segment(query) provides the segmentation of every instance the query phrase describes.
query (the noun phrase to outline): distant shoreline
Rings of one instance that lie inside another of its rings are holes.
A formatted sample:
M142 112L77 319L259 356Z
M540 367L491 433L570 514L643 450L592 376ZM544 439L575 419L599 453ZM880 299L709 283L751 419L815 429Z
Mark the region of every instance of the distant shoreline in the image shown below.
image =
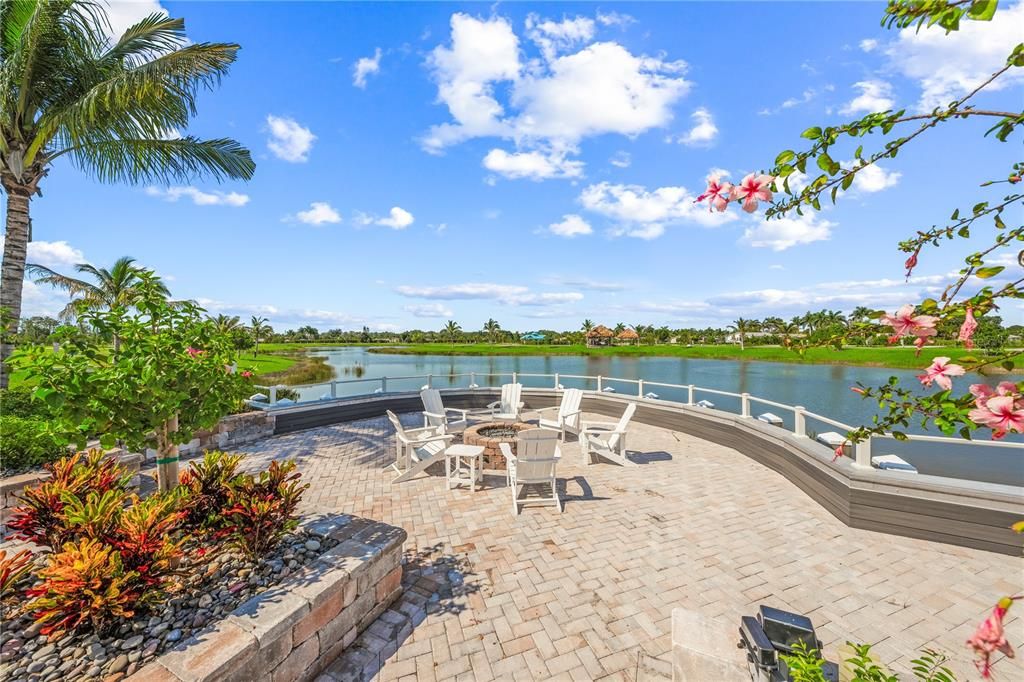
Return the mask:
M616 346L589 348L579 345L479 344L436 344L404 344L392 346L373 345L367 348L368 353L401 355L480 356L559 356L638 357L672 357L717 360L739 360L805 364L863 366L918 370L928 366L934 357L946 356L955 361L963 357L978 357L979 353L956 347L927 347L918 357L913 347L850 347L839 351L828 348L809 348L803 356L780 346L751 346L742 350L736 345L688 346L668 345ZM991 368L993 374L1006 373L1000 368Z

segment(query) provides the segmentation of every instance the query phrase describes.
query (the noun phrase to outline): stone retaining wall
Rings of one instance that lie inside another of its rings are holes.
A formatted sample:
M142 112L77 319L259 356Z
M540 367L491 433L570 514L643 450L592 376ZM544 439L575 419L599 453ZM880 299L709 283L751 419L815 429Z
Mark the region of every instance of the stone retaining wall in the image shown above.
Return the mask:
M179 446L179 457L184 458L198 454L206 450L219 450L253 442L272 435L275 429L275 414L259 410L223 417L213 429L196 431L192 440ZM150 461L156 460L156 450L147 448L146 459Z
M26 487L34 486L50 478L49 472L44 471L36 471L0 479L0 535L0 539L6 538L7 530L6 525L11 515L13 508L22 504L19 498ZM116 457L119 461L131 474L131 488L137 489L139 482L139 472L143 459L141 454L129 453L121 447L107 451L108 457Z
M338 539L341 543L275 587L243 603L225 619L176 646L128 678L125 682L247 682L258 680L285 682L313 680L401 594L402 547L407 535L403 529L370 520L344 515L329 515L316 522L317 532Z

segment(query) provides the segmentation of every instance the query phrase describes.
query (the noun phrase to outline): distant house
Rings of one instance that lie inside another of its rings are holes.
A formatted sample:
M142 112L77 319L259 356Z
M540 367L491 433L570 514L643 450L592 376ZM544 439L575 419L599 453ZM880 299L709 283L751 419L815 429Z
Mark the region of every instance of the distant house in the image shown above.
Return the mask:
M586 333L586 347L606 346L610 345L615 337L614 331L603 325L598 325Z
M778 336L778 334L771 332L749 331L751 332L746 332L742 335L743 339L754 339L774 336ZM725 337L725 342L731 344L740 344L741 335L738 332L734 332Z
M519 340L526 342L542 342L546 340L546 336L540 332L529 332L521 335Z
M623 331L616 335L615 340L617 344L626 345L639 345L639 336L635 330L627 327Z

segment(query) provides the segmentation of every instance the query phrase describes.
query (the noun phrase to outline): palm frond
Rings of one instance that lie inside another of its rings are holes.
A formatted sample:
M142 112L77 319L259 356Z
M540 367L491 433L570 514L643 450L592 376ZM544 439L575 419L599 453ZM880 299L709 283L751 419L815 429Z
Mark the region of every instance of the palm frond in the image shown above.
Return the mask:
M186 42L184 20L156 13L146 17L127 29L113 46L99 60L108 63L119 63L126 59L133 66L156 55L180 49Z
M250 179L256 169L250 152L237 142L230 139L199 140L191 135L180 139L170 140L136 139L100 139L66 150L79 167L94 174L101 182L124 182L130 184L188 182L197 175L208 174L218 181L226 179Z
M68 292L72 297L96 290L94 285L86 281L63 275L45 266L31 263L27 263L24 271L38 283L43 283Z
M100 129L119 139L148 138L159 139L163 131L186 125L190 116L196 115L195 97L199 89L216 85L234 60L238 49L238 45L205 43L190 46L167 53L127 70L121 70L95 85L74 101L46 112L39 120L36 140L27 150L25 163L31 163L40 149L54 139L56 148L73 147L90 138Z

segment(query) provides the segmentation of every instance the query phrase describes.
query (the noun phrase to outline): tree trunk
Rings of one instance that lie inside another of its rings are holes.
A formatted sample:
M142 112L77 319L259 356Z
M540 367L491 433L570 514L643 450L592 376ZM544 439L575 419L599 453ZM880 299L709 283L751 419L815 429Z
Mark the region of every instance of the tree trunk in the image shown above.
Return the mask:
M171 434L178 430L178 416L176 415L164 423L157 434L157 466L158 490L167 491L177 487L179 478L178 469L179 455L178 446Z
M10 317L9 327L5 331L3 340L0 344L0 389L7 389L9 379L9 370L7 360L14 348L8 337L17 332L22 306L22 290L28 244L30 240L30 193L4 183L7 192L6 229L2 267L0 278L0 309L4 309Z

